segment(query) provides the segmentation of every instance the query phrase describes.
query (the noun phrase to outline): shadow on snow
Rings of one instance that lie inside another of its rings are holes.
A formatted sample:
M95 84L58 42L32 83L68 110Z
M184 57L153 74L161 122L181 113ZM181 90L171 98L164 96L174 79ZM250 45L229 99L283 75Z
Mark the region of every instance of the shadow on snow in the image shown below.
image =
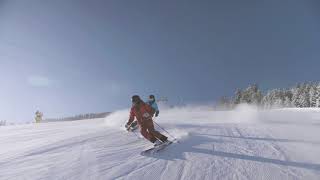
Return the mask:
M168 146L166 150L156 154L152 155L146 155L144 156L152 157L158 159L163 159L171 161L178 159L185 160L185 153L206 154L206 155L223 157L226 158L238 159L251 161L265 163L294 167L320 171L320 164L308 163L283 160L276 159L257 156L240 154L229 152L217 151L213 149L213 145L219 143L225 143L229 141L225 140L207 137L209 136L239 138L254 140L265 140L269 141L290 142L296 142L295 140L279 139L265 138L243 137L237 137L220 135L198 134L190 134L188 138L184 140L180 143L175 143L169 146ZM206 148L195 147L201 145L207 145ZM211 145L211 147L208 147L208 144Z

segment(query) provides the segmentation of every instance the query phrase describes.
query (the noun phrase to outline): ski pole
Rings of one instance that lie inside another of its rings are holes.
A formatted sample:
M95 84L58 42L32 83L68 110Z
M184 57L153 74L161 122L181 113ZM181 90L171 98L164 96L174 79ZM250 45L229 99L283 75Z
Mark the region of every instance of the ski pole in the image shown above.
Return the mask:
M139 140L141 138L135 133L137 132L132 131Z
M137 132L132 131L139 140L141 138L135 133ZM135 121L132 121L129 126L130 127L133 123ZM126 128L128 132L130 131L128 130L130 129Z
M178 138L176 138L173 136L167 131L163 128L157 123L154 121L153 121L156 125L164 131L170 136L173 138L173 142L174 140L177 140L177 141L179 144L179 141L176 139Z

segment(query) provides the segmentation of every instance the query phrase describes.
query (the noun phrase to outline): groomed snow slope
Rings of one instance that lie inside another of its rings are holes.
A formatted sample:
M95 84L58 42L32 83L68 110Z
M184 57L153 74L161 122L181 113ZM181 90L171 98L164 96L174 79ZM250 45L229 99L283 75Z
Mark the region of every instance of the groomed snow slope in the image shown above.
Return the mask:
M191 107L161 110L161 117L154 120L180 139L180 143L175 143L159 154L148 156L141 156L139 152L152 145L131 133L124 131L123 126L128 116L128 110L116 112L104 119L87 120L0 127L0 179L4 180L71 179L78 180L135 179L139 180L160 179L166 180L179 179L202 180L247 179L254 180L265 179L284 180L288 179L315 180L320 180L320 111L316 109L286 109L267 111L259 111L249 106L243 106L234 111L211 111L204 107Z

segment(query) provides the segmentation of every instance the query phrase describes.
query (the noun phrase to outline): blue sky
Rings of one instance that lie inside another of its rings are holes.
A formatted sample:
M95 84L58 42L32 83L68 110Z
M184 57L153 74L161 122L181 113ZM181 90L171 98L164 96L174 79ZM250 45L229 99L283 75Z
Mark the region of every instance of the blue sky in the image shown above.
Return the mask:
M291 86L298 82L319 80L320 54L320 1L301 1L297 0L269 1L204 1L149 1L145 0L133 1L72 0L68 1L59 0L51 1L32 0L28 1L8 0L0 0L0 119L23 121L31 120L36 109L42 110L47 118L89 112L111 111L130 106L130 98L132 94L139 94L145 97L150 93L168 98L171 104L175 104L182 100L186 103L205 103L214 101L224 95L231 96L236 88L242 88L252 83L258 83L263 89Z

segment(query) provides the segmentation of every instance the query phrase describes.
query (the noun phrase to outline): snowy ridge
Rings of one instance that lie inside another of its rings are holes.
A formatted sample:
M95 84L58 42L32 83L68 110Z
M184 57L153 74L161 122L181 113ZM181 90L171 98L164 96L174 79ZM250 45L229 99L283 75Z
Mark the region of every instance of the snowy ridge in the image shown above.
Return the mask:
M152 144L143 139L125 131L123 127L128 118L128 110L118 111L103 119L87 120L68 122L60 122L0 127L0 159L0 179L76 179L91 180L120 179L200 179L250 179L254 180L265 179L320 179L320 134L318 130L320 125L320 114L315 110L302 110L289 109L263 111L247 106L242 106L233 111L213 111L204 107L188 107L162 110L160 116L154 120L182 142L170 145L164 152L150 156L141 156L140 152Z

